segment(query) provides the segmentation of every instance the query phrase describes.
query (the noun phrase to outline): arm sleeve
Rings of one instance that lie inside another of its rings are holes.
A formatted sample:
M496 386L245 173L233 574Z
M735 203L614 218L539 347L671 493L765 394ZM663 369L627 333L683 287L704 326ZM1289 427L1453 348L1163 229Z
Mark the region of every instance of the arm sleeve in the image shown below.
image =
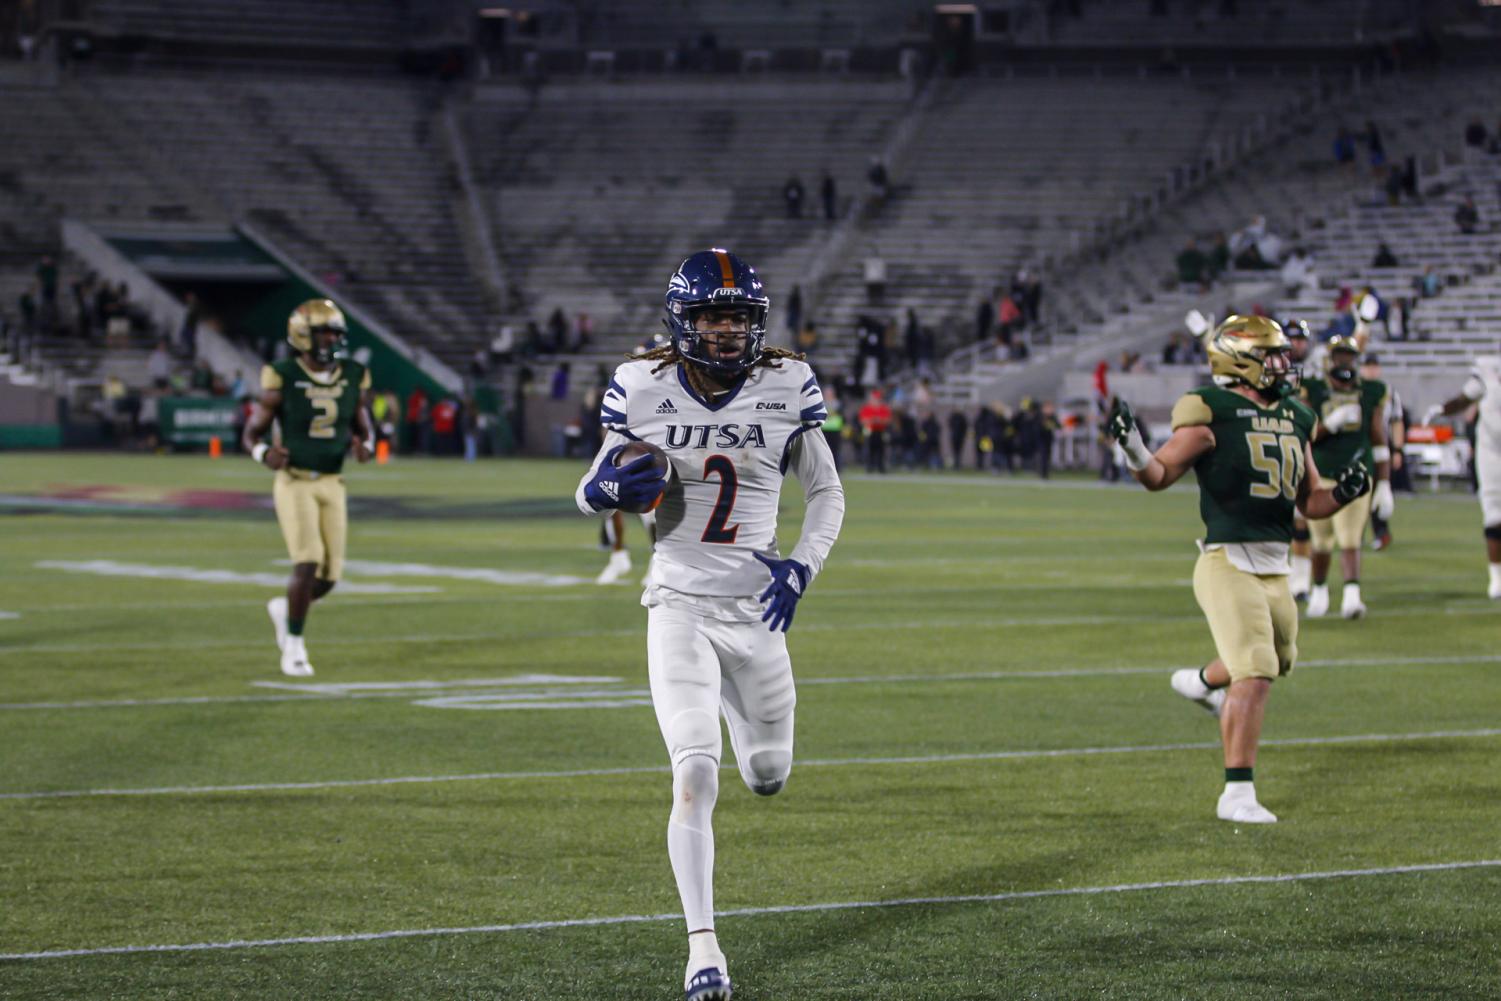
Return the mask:
M278 390L282 388L283 384L283 380L280 374L270 365L264 365L260 374L260 382L262 390L267 391Z
M583 514L593 516L601 514L586 500L584 486L594 477L605 457L612 450L631 441L626 436L614 431L607 431L600 449L587 471L579 482L575 494L576 505Z
M842 523L845 507L844 493L832 454L822 433L815 431L799 435L791 447L791 467L804 489L806 506L800 539L789 557L808 567L810 580L816 578L836 540Z
M363 373L360 384L360 390L365 391L371 389L373 384L370 371L367 367Z

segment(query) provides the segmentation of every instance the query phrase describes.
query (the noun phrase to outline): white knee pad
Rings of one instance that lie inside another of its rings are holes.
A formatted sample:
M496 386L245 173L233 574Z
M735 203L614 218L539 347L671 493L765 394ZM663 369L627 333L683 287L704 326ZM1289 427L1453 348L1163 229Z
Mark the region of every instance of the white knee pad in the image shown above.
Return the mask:
M666 737L674 766L690 754L704 755L717 761L720 753L720 731L718 717L703 708L689 708L680 711L668 721Z
M748 753L738 764L743 781L757 795L772 796L781 790L790 774L792 763L791 749L775 748L765 748Z
M674 805L671 819L677 823L699 831L709 831L712 812L717 801L719 764L715 759L703 754L689 754L673 767L673 785Z

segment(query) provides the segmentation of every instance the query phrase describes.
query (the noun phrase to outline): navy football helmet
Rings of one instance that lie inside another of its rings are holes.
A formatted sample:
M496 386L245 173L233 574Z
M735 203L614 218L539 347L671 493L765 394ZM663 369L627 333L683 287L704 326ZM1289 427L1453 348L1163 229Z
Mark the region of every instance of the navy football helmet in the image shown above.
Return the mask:
M696 253L684 260L671 278L665 296L665 324L671 334L674 347L682 357L709 368L726 372L744 372L758 361L764 349L770 301L754 269L736 256L722 249L716 248ZM706 311L727 307L743 310L746 318L746 338L743 350L736 356L724 357L711 352L704 343L704 332L696 328L697 319Z

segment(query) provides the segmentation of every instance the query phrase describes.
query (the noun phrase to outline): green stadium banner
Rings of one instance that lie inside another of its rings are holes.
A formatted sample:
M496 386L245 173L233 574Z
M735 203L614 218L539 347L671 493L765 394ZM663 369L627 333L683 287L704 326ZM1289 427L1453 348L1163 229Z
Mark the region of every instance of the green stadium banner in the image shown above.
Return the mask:
M159 423L163 440L173 445L207 445L211 438L218 437L228 447L233 448L238 409L236 401L225 398L165 397L159 401Z

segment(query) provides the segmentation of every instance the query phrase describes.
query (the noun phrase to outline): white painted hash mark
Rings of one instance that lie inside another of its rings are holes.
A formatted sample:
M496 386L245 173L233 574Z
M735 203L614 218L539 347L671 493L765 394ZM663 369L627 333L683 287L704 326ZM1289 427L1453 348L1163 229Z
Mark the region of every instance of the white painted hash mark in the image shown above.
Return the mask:
M902 907L1000 903L1046 898L1118 894L1158 890L1247 885L1285 884L1310 881L1439 872L1501 867L1501 859L1295 873L1220 877L966 895L896 898L885 900L829 902L745 908L717 911L717 917L750 917ZM0 954L0 961L25 961L89 956L246 949L296 945L336 944L410 938L485 934L682 921L681 913L645 915L622 915L474 926L395 930L335 935L310 935L272 939L103 947Z
M23 800L111 796L186 795L213 793L302 790L478 781L528 780L663 773L669 770L664 766L629 767L548 771L523 771L231 785L55 790L0 793L0 800ZM800 768L981 762L1220 749L1220 741L1166 744L1008 750L984 752L959 752L939 755L813 759L795 763ZM1384 734L1369 734L1261 740L1261 746L1314 746L1358 743L1501 737L1501 729L1476 729ZM722 770L733 771L734 765L724 764Z
M196 583L243 584L281 588L286 586L286 574L237 571L123 562L102 559L85 561L43 560L34 565L40 569L54 569L74 573L187 581ZM340 581L341 592L347 594L409 594L432 593L441 590L437 587L354 582Z

